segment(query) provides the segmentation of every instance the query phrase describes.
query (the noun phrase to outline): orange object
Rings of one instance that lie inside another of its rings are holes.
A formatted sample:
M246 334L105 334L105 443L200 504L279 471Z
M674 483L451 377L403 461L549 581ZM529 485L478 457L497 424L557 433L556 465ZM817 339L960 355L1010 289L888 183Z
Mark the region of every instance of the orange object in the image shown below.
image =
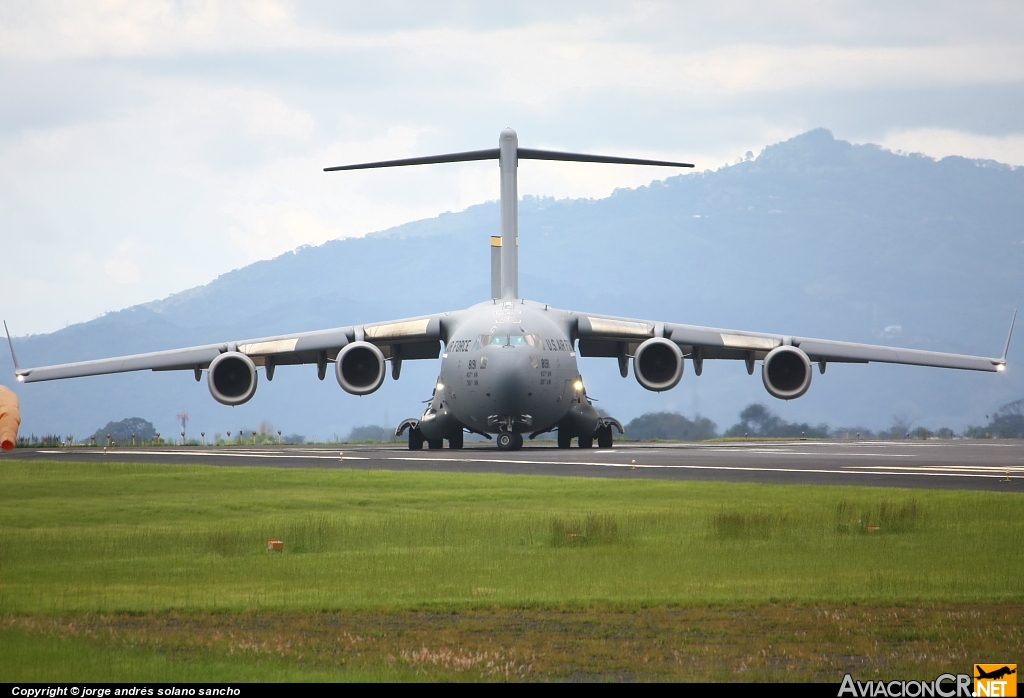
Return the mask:
M272 551L283 552L284 546L283 542L281 540L271 539L267 541L267 550Z
M19 427L21 422L18 397L10 389L4 386L0 386L0 447L4 450L12 450L15 446Z

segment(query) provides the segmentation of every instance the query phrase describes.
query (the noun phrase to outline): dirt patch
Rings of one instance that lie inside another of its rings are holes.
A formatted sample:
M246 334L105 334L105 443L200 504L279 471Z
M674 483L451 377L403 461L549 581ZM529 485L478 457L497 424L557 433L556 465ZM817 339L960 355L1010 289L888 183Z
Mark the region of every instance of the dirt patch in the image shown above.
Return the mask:
M42 634L70 635L105 644L148 648L183 659L196 652L251 657L255 662L270 655L311 669L400 667L429 678L504 680L730 680L838 681L849 671L859 679L931 679L943 672L969 672L975 660L1009 661L1024 651L1024 604L947 604L900 606L770 604L765 606L731 607L560 610L500 609L450 612L412 611L226 614L186 613L32 616L6 616L0 625Z

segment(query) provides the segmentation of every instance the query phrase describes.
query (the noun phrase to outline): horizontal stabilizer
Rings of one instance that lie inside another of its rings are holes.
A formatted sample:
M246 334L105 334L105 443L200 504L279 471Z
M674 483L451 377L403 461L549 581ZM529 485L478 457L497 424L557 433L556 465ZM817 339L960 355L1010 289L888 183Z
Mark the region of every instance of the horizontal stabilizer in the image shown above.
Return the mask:
M521 159L639 165L693 168L694 164L667 161L586 154L519 148L516 156ZM437 155L339 166L324 168L324 172L418 165L499 159L500 149L489 149Z
M518 159L566 161L617 164L625 164L693 168L694 164L667 161L597 155L519 148L518 153Z
M325 172L335 171L367 169L415 165L495 159L499 158L499 150L495 148L486 150L470 151L430 156L383 161L348 165L324 168Z

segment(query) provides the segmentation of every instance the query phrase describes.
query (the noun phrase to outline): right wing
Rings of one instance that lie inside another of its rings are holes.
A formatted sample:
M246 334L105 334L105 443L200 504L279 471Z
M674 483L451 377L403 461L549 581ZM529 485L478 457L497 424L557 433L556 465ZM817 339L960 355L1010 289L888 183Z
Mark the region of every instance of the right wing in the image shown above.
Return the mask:
M23 369L16 366L16 378L25 383L143 370L165 371L178 370L193 370L198 380L202 371L220 354L233 350L248 355L257 366L317 364L320 376L323 380L327 362L333 362L342 348L353 341L366 341L378 346L386 358L394 361L436 358L440 355L440 343L447 335L444 329L445 322L454 313L443 313L366 325L359 325L302 333L229 342L101 359Z
M684 355L699 361L706 359L746 360L750 369L754 360L763 360L767 353L780 346L787 345L798 347L813 361L823 365L828 362L855 363L880 362L994 372L1005 367L1009 336L1002 357L984 357L819 339L632 319L579 313L577 328L580 356L620 357L620 362L633 355L640 343L652 337L664 337L678 344Z

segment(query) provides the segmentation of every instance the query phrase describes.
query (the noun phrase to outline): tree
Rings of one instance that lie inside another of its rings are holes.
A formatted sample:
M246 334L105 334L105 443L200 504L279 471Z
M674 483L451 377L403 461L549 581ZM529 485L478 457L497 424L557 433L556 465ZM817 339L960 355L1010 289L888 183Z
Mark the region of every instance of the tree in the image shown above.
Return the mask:
M676 412L655 412L645 414L635 418L625 425L625 435L631 439L644 440L674 440L689 441L710 439L717 437L717 425L708 418L697 415L691 420Z
M153 424L143 418L135 417L125 419L118 422L111 422L97 430L92 436L98 443L106 444L106 434L110 434L111 438L115 443L130 444L134 434L137 443L156 438L156 431Z
M964 435L970 438L1024 438L1024 398L1004 405L993 414L988 425L984 427L973 426L964 431Z
M761 403L755 403L746 407L740 414L740 421L725 432L725 436L732 437L740 437L747 435L766 437L800 437L825 438L829 436L829 429L826 423L813 426L806 423L793 423L787 422L775 414L765 405Z

